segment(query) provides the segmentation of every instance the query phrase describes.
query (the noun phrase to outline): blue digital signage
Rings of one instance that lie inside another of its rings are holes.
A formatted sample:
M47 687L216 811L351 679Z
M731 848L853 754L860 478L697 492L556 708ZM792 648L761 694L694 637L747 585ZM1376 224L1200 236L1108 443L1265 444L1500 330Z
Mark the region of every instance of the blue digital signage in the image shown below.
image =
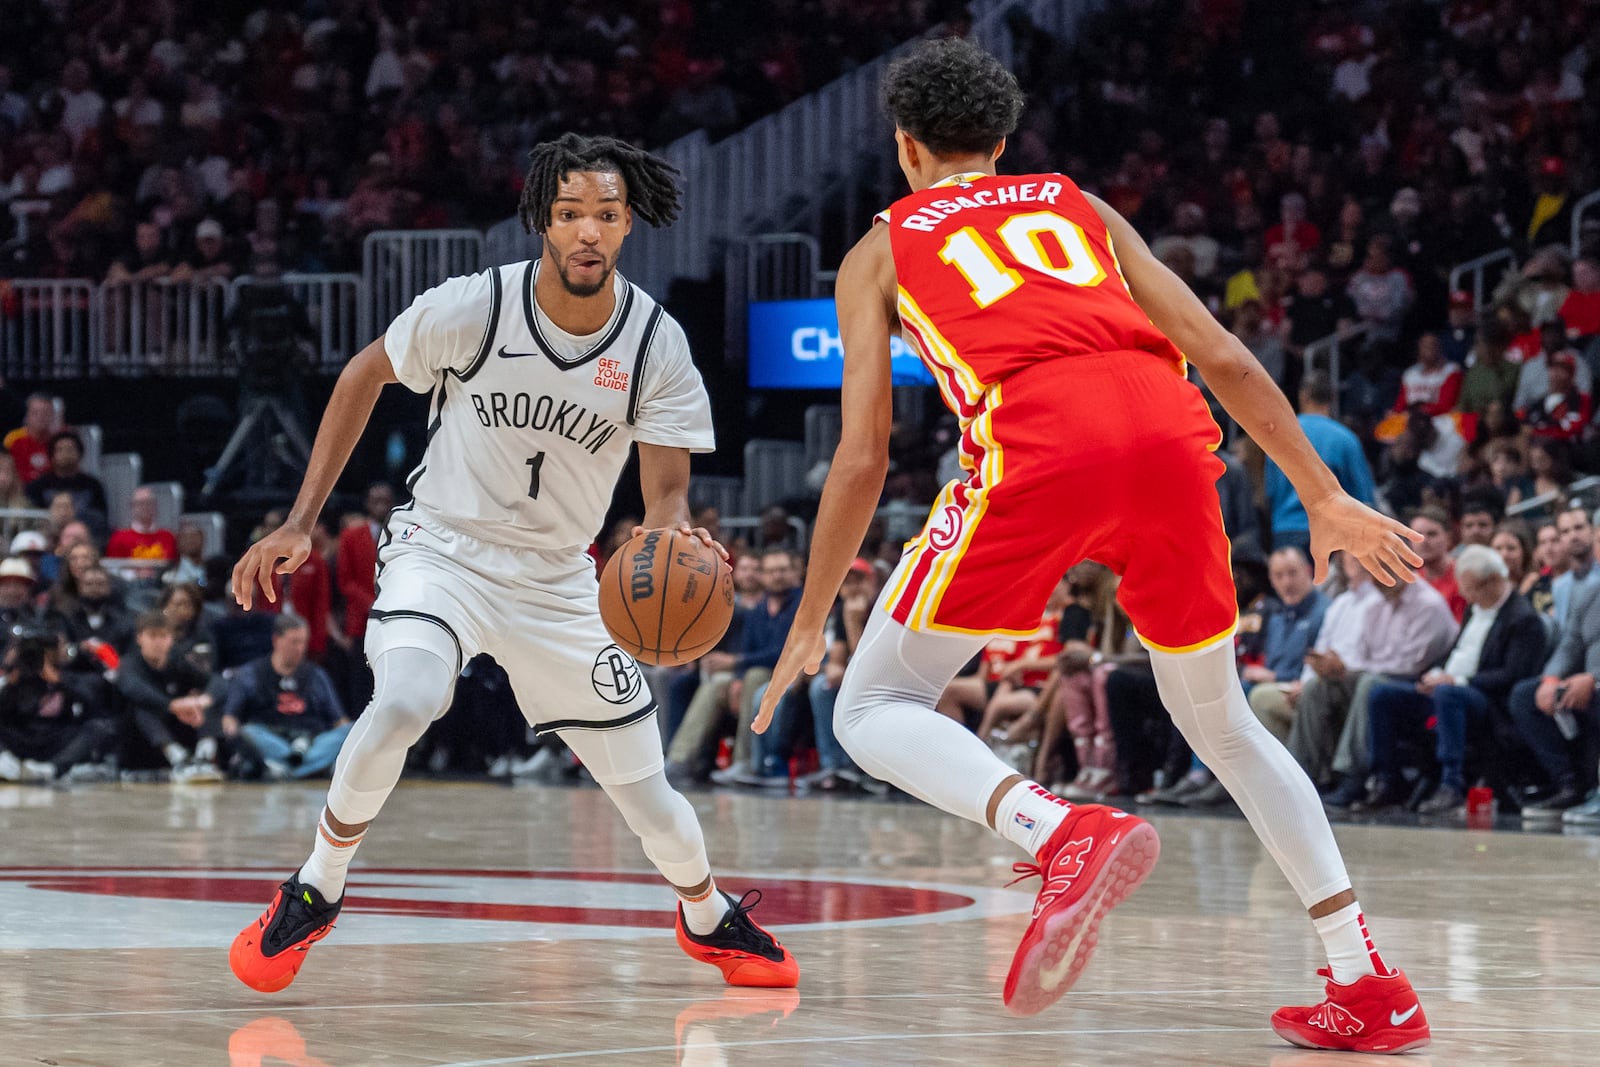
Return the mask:
M839 389L842 380L843 348L833 299L751 302L748 313L748 384L751 389ZM935 382L919 358L898 336L891 337L892 380L895 386L931 386Z

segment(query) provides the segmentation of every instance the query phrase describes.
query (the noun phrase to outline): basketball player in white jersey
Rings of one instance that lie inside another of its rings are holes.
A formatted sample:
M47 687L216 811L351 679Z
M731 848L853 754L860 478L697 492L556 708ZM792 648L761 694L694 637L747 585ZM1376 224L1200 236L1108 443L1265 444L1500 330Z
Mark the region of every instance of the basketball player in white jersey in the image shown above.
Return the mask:
M519 707L537 731L560 735L607 793L679 899L677 941L691 957L717 966L734 985L794 987L800 970L789 952L748 916L760 893L735 901L715 888L696 814L666 780L655 703L634 661L612 643L598 616L596 575L585 549L599 528L632 445L638 445L646 527L688 529L689 456L715 447L708 401L679 324L614 269L635 215L658 227L678 214L679 192L671 165L623 142L570 134L535 147L520 206L521 220L544 238L541 258L447 281L422 295L344 369L328 404L299 495L285 525L250 548L233 571L233 594L247 611L259 592L274 600L274 575L293 572L310 552L309 531L388 383L431 394L427 451L407 483L413 498L393 511L379 544L378 591L364 647L375 677L375 695L343 745L309 859L281 885L265 913L236 937L229 958L236 977L263 993L288 987L312 944L329 934L343 901L348 864L401 774L407 750L449 706L456 677L469 658L489 652L508 673ZM692 533L721 550L703 529Z

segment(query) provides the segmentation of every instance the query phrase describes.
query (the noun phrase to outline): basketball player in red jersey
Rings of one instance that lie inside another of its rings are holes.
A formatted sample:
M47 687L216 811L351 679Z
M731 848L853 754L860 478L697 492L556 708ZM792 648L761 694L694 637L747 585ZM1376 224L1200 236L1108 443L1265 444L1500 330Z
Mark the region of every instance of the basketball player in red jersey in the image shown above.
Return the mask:
M961 40L928 42L886 74L885 98L896 127L900 163L912 189L844 259L836 288L844 350L843 433L821 500L804 596L755 725L761 731L785 688L820 665L826 614L874 514L887 466L891 416L890 335L896 328L917 349L961 423L964 479L946 486L881 597L843 680L833 723L839 739L862 768L947 811L985 824L1034 855L1043 886L1005 983L1004 1002L1017 1015L1036 1013L1071 988L1095 948L1099 921L1152 870L1160 845L1145 820L1102 806L1069 804L1003 765L977 737L932 709L953 674L994 635L1029 631L1060 575L1082 558L1105 562L1122 576L1119 598L1149 653L1164 704L1197 754L1228 788L1308 909L1328 952L1326 999L1317 1006L1279 1009L1272 1026L1298 1046L1395 1053L1427 1044L1430 1032L1412 986L1375 951L1317 794L1297 763L1252 715L1236 673L1232 640L1238 616L1217 492L1219 430L1184 370L1191 357L1224 407L1286 472L1308 510L1319 581L1334 549L1352 553L1384 584L1413 580L1415 534L1348 497L1301 433L1292 409L1256 360L1152 254L1126 221L1060 174L996 177L995 164L1023 106L1016 82L994 58Z

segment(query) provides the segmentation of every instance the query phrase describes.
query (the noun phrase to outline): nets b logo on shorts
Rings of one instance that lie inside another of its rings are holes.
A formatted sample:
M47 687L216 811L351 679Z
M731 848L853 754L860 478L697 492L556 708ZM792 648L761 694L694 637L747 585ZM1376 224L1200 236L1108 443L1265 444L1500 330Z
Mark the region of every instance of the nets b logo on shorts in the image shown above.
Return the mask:
M591 677L595 691L604 700L611 704L620 705L628 703L638 695L643 685L642 675L635 661L617 646L613 644L605 647L597 656L592 670Z

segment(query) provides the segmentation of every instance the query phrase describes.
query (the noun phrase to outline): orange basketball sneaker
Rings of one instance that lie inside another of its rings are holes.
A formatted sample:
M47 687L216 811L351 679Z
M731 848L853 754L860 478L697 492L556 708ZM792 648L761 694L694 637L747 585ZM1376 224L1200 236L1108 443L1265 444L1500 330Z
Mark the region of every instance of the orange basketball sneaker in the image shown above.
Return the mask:
M681 903L677 911L676 936L680 948L693 959L719 967L729 985L753 987L788 988L797 986L800 973L799 966L787 949L769 933L749 918L748 914L761 900L760 890L749 890L736 902L725 893L729 908L717 929L706 935L696 935L686 925Z
M1323 968L1317 972L1327 979L1325 1000L1316 1006L1284 1007L1275 1012L1271 1021L1273 1030L1290 1043L1304 1048L1372 1053L1401 1053L1428 1045L1431 1039L1430 1029L1416 994L1403 972L1397 970L1387 975L1367 975L1346 986L1333 982L1330 970Z
M1136 816L1101 805L1077 805L1038 854L1038 864L1016 864L1014 868L1023 878L1038 875L1043 879L1031 921L1016 952L1004 989L1004 1003L1012 1015L1035 1015L1064 995L1074 984L1091 959L1097 943L1099 924L1109 910L1127 898L1154 868L1159 855L1159 840L1154 827Z
M270 905L260 917L236 936L230 950L229 960L232 971L240 981L255 990L266 993L278 992L290 985L304 961L310 946L330 934L343 902L326 903L316 889L300 882L297 873L281 884Z

